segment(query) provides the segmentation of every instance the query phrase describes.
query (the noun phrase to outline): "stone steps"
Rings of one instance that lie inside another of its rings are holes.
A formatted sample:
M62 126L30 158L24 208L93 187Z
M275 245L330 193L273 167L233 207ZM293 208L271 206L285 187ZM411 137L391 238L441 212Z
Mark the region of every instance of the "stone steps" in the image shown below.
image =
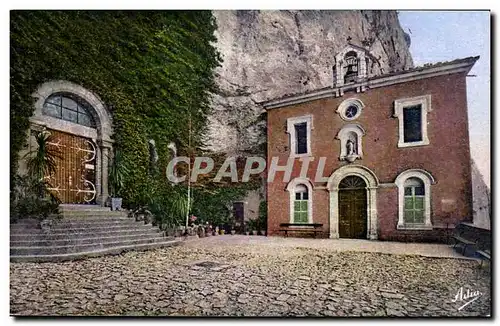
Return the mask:
M134 235L148 233L148 234L161 232L159 229L150 227L150 229L144 228L131 228L124 230L104 231L72 233L65 232L53 233L45 233L41 230L36 230L36 232L26 233L17 233L10 236L11 241L28 241L28 239L36 237L36 239L45 240L60 240L68 238L80 238L78 239L95 237L118 236Z
M105 211L109 212L112 210L108 207L106 207L95 205L74 204L62 204L60 205L59 206L59 210L60 212L69 211L81 211L79 212L86 211Z
M120 234L116 235L112 235L106 234L102 236L84 237L44 237L41 236L34 240L30 237L26 235L18 236L14 238L11 236L10 246L13 247L45 246L56 246L75 245L95 243L99 241L104 241L115 240L120 241L133 240L145 238L158 237L162 234L157 230L152 230L150 231L140 232L124 235Z
M10 226L10 256L12 262L42 262L71 260L117 253L132 250L144 250L176 245L181 241L171 237L165 237L164 233L157 227L139 222L127 217L127 213L123 211L111 211L107 208L87 205L73 205L60 209L63 213L63 219L54 220L42 229L37 220L22 220Z
M45 234L51 234L55 235L63 233L64 234L82 233L107 232L126 231L131 229L138 230L144 230L151 229L152 225L146 225L142 223L123 225L117 223L116 225L96 226L88 225L90 226L86 227L76 225L65 227L58 227L46 232ZM11 228L11 235L22 234L26 232L26 228L19 227L21 228ZM36 234L40 234L45 232L40 229L39 232L33 232Z
M66 211L60 212L61 217L66 218L75 218L79 219L92 218L98 217L100 218L127 217L127 213L123 211L95 211L91 210L87 211L77 211L71 210L73 211Z
M151 243L157 243L174 240L171 238L166 238L162 236L149 238L142 238L131 240L116 241L116 239L111 239L108 241L103 241L99 238L91 243L83 244L74 244L59 246L40 246L18 247L11 247L10 254L15 256L24 255L41 255L62 254L66 254L82 252L99 250L112 247L117 247Z
M161 248L180 245L178 244L182 243L178 240L167 240L169 241L150 243L140 244L107 248L100 250L66 254L44 255L10 255L10 262L59 262L71 260L76 260L109 255L115 255L130 251L141 251Z

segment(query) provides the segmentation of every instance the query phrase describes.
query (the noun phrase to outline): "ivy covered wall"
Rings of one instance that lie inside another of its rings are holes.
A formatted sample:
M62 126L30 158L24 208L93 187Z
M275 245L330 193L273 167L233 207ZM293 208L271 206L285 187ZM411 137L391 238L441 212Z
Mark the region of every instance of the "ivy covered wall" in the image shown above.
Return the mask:
M132 205L141 203L154 190L166 196L169 190L164 179L165 167L169 159L167 145L174 140L179 150L179 155L187 154L194 155L201 143L209 107L210 92L215 90L214 69L222 60L213 45L216 40L214 36L215 22L211 11L11 11L11 58L10 79L11 101L10 111L11 131L11 176L16 173L20 149L24 146L30 117L34 110L34 101L31 95L41 83L52 80L66 80L81 85L99 96L113 115L114 147L122 150L125 163L130 173L125 181L124 202ZM159 175L151 176L148 170L149 164L148 139L155 139L159 157Z
M31 96L39 84L49 80L61 79L71 81L93 91L109 106L113 116L116 145L125 151L130 164L139 180L147 165L143 161L148 158L147 145L148 136L156 140L160 154L167 152L165 146L168 141L177 140L179 148L187 144L187 113L191 112L193 131L192 140L194 147L198 143L204 128L205 117L208 112L209 92L214 89L213 70L220 61L218 54L213 46L215 23L210 11L123 12L83 11L38 11L22 12L16 11L11 13L11 130L13 154L18 152L24 141L24 132L28 127L27 118L33 114L33 100ZM13 155L11 167L15 167L17 157Z

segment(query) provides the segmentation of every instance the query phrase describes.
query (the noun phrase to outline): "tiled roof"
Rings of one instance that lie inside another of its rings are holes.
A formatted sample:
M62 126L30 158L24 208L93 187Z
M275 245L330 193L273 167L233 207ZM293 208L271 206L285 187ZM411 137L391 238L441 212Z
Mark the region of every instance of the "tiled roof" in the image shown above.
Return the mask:
M442 62L433 63L429 63L419 66L407 69L402 69L379 75L372 76L367 79L367 81L373 81L384 78L399 75L415 72L418 72L428 70L445 66L463 63L468 63L472 64L479 59L479 56L472 56L469 57ZM323 91L328 91L337 88L333 86L329 86L306 91L305 92L289 93L285 94L282 96L261 102L261 104L265 104L270 102L283 100L294 97L312 95L320 93ZM333 84L333 78L332 81Z
M368 79L371 80L396 75L404 73L419 71L422 71L428 69L435 68L448 65L461 63L470 62L472 63L479 59L479 56L473 56L475 57L470 56L472 57L460 58L462 59L456 59L451 61L447 61L434 63L428 63L421 66L419 66L407 69L402 69L394 71L384 74L371 77Z

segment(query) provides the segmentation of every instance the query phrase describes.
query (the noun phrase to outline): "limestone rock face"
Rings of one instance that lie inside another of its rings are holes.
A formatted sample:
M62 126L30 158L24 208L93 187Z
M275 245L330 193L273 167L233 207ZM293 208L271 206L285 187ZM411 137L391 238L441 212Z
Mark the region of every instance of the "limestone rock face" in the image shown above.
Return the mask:
M491 229L491 224L490 220L491 214L491 195L489 189L485 183L483 177L473 159L472 162L472 176L473 198L473 224L479 227L487 229Z
M209 127L205 142L208 149L229 154L262 153L266 137L265 132L265 122L261 114L263 109L257 102L279 97L288 94L298 93L332 85L333 77L334 56L350 43L367 48L379 61L378 74L412 67L413 63L409 50L409 36L405 34L400 26L396 11L287 11L214 11L218 26L216 33L218 40L217 46L224 61L217 71L220 90L213 98L214 113L209 119Z

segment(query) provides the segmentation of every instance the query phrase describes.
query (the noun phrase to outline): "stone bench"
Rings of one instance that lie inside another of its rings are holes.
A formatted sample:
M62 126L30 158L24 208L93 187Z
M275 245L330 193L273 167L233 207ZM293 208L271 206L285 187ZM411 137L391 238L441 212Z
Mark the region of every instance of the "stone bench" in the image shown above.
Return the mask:
M475 246L477 243L477 235L471 232L468 232L467 226L461 223L455 227L454 232L452 238L454 242L453 248L460 244L462 247L462 254L466 255L465 254L465 252L468 246Z
M280 232L284 232L286 238L287 236L288 238L288 232L296 232L309 233L313 233L314 237L316 238L317 233L321 233L323 224L319 223L281 223L280 226Z
M490 250L486 250L487 249L483 250L477 250L476 253L483 258L484 258L489 261L491 260L491 254ZM481 259L481 268L484 260L484 259Z

